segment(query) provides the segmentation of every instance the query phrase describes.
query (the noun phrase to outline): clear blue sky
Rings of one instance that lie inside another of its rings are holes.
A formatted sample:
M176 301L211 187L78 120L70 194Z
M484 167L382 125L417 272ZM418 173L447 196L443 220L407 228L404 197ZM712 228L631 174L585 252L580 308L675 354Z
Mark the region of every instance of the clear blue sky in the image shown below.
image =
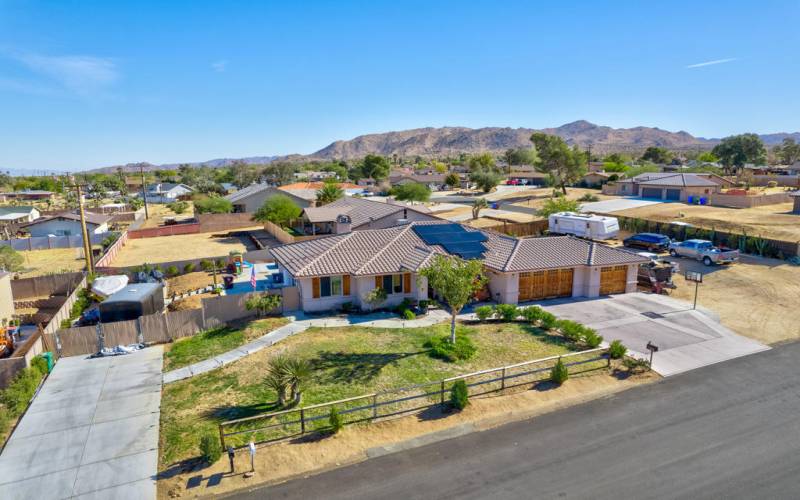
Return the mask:
M213 158L312 152L337 139L349 139L359 134L428 126L472 126L548 127L579 119L617 127L647 125L712 137L745 132L800 131L800 1L545 2L351 1L244 2L118 1L47 2L0 0L0 168L75 170L138 161L157 163L206 160Z

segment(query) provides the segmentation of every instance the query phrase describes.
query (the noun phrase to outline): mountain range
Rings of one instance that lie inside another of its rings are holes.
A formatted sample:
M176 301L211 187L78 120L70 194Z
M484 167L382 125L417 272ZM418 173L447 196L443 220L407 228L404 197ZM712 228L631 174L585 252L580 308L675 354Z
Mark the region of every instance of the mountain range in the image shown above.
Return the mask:
M238 158L224 158L189 164L193 166L223 167L239 160L249 163L264 164L279 160L298 161L321 160L354 160L369 154L404 157L434 157L485 152L500 153L508 149L530 147L530 135L538 131L560 136L569 144L574 144L598 154L614 152L639 152L650 146L659 146L675 151L708 150L718 143L721 139L696 137L684 131L673 132L653 127L615 128L593 124L583 119L554 128L539 129L488 127L475 129L463 127L432 127L363 135L349 140L339 140L309 155L265 156ZM141 165L147 170L177 168L178 164L155 165L147 163L137 163L91 170L93 172L112 172L121 167L126 171L138 171ZM800 132L766 134L760 136L767 146L779 145L783 139L788 137L800 142Z

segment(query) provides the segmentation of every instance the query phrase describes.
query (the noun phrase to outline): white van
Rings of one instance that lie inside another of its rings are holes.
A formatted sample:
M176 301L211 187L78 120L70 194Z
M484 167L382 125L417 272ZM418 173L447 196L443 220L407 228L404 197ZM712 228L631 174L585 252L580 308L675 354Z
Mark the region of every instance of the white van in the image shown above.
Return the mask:
M568 212L561 212L549 215L549 229L550 233L567 234L594 240L603 240L617 238L619 231L619 224L617 218L587 214Z

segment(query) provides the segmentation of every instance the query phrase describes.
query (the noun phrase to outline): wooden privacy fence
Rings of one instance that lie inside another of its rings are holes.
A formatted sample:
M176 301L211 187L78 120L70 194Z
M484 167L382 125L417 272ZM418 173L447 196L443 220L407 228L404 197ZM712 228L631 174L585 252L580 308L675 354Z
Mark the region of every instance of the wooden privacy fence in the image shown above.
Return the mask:
M57 274L20 279L11 280L12 295L16 301L31 298L45 297L53 295L60 295L65 296L71 294L75 289L85 274L81 272Z
M511 223L503 221L503 223L499 225L481 228L513 236L523 237L528 236L537 236L541 235L548 230L549 224L548 220L544 219L521 223ZM487 217L491 219L493 217Z
M485 370L403 388L367 394L335 401L226 421L219 424L219 435L223 450L228 446L241 447L250 442L267 443L275 442L310 432L324 431L330 428L329 415L331 408L336 408L346 424L377 420L420 411L439 405L444 405L455 382L463 379L467 385L470 397L476 397L548 379L552 368L560 358L572 375L608 367L610 363L606 348L597 348L584 351L534 360Z
M62 321L70 317L72 307L77 300L79 292L87 286L87 276L84 274L71 293L57 311L50 319L44 329L44 333L54 333L59 328Z

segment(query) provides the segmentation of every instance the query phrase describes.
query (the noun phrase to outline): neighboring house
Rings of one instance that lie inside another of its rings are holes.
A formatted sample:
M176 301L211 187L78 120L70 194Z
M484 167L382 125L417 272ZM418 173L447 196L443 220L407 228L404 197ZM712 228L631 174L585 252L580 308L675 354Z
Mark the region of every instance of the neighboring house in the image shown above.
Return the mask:
M418 183L423 184L433 191L442 190L445 185L446 174L400 174L396 173L389 176L389 181L392 186L413 183Z
M306 180L314 182L336 177L336 173L329 171L305 171L303 172L297 172L293 174L296 180Z
M423 205L410 205L399 202L389 201L385 202L361 198L345 197L320 207L312 207L304 209L302 216L303 226L297 229L307 235L338 234L355 230L385 228L407 223L411 221L435 221L440 219L430 214L430 210ZM346 215L346 219L339 218Z
M530 171L515 170L509 173L507 177L508 181L506 182L509 184L530 185L541 186L546 185L547 181L548 175L531 169ZM522 168L520 167L511 167L514 168Z
M65 212L57 214L39 218L32 222L19 226L24 229L33 237L45 237L50 235L61 236L66 236L81 235L82 233L79 215L71 212ZM109 231L108 223L112 217L110 216L89 212L85 212L85 219L88 230L90 234L101 234Z
M482 259L489 279L488 291L497 302L510 304L554 297L595 297L602 295L636 291L638 265L647 262L646 258L631 252L568 236L517 238L443 221L410 223L384 229L360 230L271 248L271 252L284 276L286 283L295 283L299 290L303 310L309 312L337 309L346 303L369 310L365 296L377 287L383 288L389 297L380 307L394 306L404 299L421 300L429 298L428 282L418 274L436 254L449 254L445 244L427 244L423 238L425 232L458 230L484 240L482 251L450 249L461 256ZM429 229L434 225L442 225L436 229Z
M36 219L40 216L40 212L33 206L2 206L0 209L0 225L23 224L34 221Z
M232 203L234 213L254 213L261 207L268 198L279 194L288 196L293 201L301 208L312 206L314 204L303 198L299 197L290 192L286 192L281 190L277 187L266 184L253 184L224 197Z
M616 175L619 177L624 174L618 173L610 173L598 171L590 172L583 176L581 183L585 186L590 187L598 187L606 183L612 175Z
M149 184L146 189L146 193L147 201L153 203L169 203L175 201L181 196L187 195L192 193L193 189L185 184L167 183L157 183L153 184Z
M366 177L368 178L364 178L357 180L356 184L361 187L370 187L377 186L378 182L374 179L370 177Z
M224 194L231 194L237 191L237 190L236 186L231 183L221 183L220 185L222 189Z
M37 190L22 190L24 191L8 192L3 193L4 198L7 200L26 200L31 201L42 200L40 201L52 200L54 193L49 191Z
M304 200L312 207L316 202L316 192L324 186L324 182L301 182L280 186L278 189L283 192ZM363 193L364 189L363 187L350 183L336 183L347 195L351 195Z
M672 201L687 201L689 196L705 196L720 192L722 188L733 186L732 182L718 175L703 173L644 173L633 178L616 181L606 189L604 189L604 193L625 196L635 196Z
M0 270L0 324L5 325L12 319L15 313L15 307L12 292L11 283L12 273Z

